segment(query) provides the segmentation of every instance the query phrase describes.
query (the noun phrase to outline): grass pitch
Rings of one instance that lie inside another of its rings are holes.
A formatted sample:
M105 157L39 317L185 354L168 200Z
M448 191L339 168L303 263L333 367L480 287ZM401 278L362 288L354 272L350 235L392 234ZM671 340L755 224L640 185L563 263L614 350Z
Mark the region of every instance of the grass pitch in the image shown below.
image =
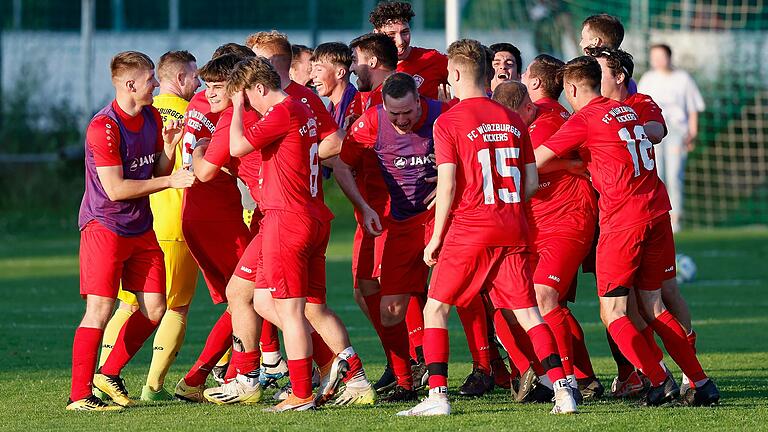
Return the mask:
M701 362L720 387L723 405L716 408L640 408L631 402L604 400L584 405L580 415L567 417L547 415L551 405L518 405L510 402L508 392L499 390L487 398L467 400L451 395L454 415L440 419L396 418L393 414L406 405L381 404L370 407L324 408L316 412L273 414L262 413L260 407L196 405L179 402L144 404L117 414L73 413L64 410L69 388L72 335L85 307L78 294L78 235L74 232L49 236L26 234L0 234L0 331L0 430L82 430L87 431L226 430L519 430L535 431L548 430L765 430L768 423L768 272L768 230L693 232L680 235L677 250L692 256L699 268L697 281L682 287L693 313ZM375 334L351 299L350 255L351 231L338 226L329 249L328 276L329 304L343 317L370 378L376 380L383 369L384 357ZM593 277L581 276L578 301L572 309L584 327L595 368L604 385L609 386L615 371L599 318ZM192 364L221 308L213 306L201 281L191 311L186 341L165 383L170 390ZM451 340L450 387L455 391L472 366L458 319L453 319L450 330ZM145 346L124 371L130 393L136 398L141 391L152 350ZM669 357L665 359L679 381L680 374Z

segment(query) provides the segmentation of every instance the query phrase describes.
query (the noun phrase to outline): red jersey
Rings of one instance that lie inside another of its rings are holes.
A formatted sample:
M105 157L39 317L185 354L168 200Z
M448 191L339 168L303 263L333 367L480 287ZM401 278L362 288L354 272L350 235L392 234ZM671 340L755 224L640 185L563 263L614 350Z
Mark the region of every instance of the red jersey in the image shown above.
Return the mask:
M352 167L356 169L355 176L359 191L368 204L374 209L381 214L388 213L387 207L389 203L389 191L379 168L378 159L376 154L372 149L368 149L364 153L362 158ZM358 111L355 113L359 116L369 109L383 103L382 84L369 92L359 93L361 103L356 104ZM357 125L361 122L359 121L350 125L350 130L354 130ZM356 217L361 220L359 212L356 208L355 211Z
M241 196L234 177L220 172L207 182L196 181L191 187L185 190L182 212L182 220L209 221L232 221L242 217L242 211ZM195 94L188 105L184 120L183 153L186 159L199 140L212 137L221 113L211 113L209 100L205 97L205 91Z
M578 231L586 231L590 226L594 226L594 221L596 209L596 198L587 178L571 174L563 170L539 174L539 189L530 202L530 221L535 237L544 234ZM570 113L555 100L548 98L543 98L536 102L538 112L535 120L528 128L532 145L535 149L556 133L569 117ZM566 158L573 159L579 157L575 151Z
M258 121L245 129L245 137L254 148L262 153L262 193L260 207L265 210L279 210L308 215L322 221L329 221L334 217L323 201L323 195L318 152L318 141L316 125L312 111L302 102L288 96L285 100L275 105Z
M432 99L438 99L438 86L447 82L448 73L447 70L447 57L436 50L417 47L412 47L408 57L398 62L396 71L408 73L413 76L416 82L418 88L419 94Z
M337 131L339 127L323 103L322 99L305 86L300 85L293 81L283 90L289 95L293 97L296 101L300 101L309 107L316 120L317 128L317 138L318 142Z
M456 164L456 186L449 229L466 244L490 246L516 246L524 248L528 245L528 227L524 205L525 165L535 161L527 129L520 116L501 105L485 97L477 97L463 100L438 118L433 129L437 165L448 163Z
M663 117L661 109L650 96L640 93L636 93L626 98L623 103L633 108L639 117L641 123L644 124L653 121L661 123L664 127L665 132L667 131L666 124Z
M559 156L565 157L577 148L591 175L593 185L600 195L599 204L600 229L602 233L617 231L646 223L667 212L671 209L666 189L657 174L652 143L646 138L642 123L633 109L625 104L602 97L596 97L566 122L544 145Z
M383 97L382 90L383 84L381 84L370 92L362 92L360 97L362 102L359 112L356 114L361 114L370 108L383 103Z
M234 110L231 106L222 112L208 148L204 156L205 160L219 167L226 167L233 176L240 178L248 187L252 197L258 203L260 199L260 191L259 178L261 166L261 152L252 152L240 158L230 157L230 129ZM245 109L243 115L243 123L245 129L259 121L260 117L258 111ZM225 173L218 173L216 177L226 175Z

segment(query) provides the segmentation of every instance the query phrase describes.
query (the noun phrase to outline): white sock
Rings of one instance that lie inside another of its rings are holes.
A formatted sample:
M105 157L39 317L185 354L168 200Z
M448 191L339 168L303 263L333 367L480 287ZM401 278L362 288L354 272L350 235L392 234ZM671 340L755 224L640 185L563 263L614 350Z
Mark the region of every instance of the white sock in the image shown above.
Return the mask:
M355 355L355 351L352 346L346 347L343 351L338 354L338 357L343 358L341 359L347 360L353 356Z
M567 379L560 379L554 383L552 389L555 390L566 388L570 388L570 386Z
M574 373L573 375L569 375L566 377L569 385L572 388L577 389L578 387L577 379Z
M447 386L439 386L435 388L431 388L429 391L429 395L430 397L439 398L447 398Z
M702 386L707 383L708 380L709 382L709 378L708 377L706 378L695 382L695 387L698 388Z
M663 360L659 362L659 364L663 370L664 370L667 375L671 375L671 373L669 369L666 365Z
M279 362L282 358L281 352L279 351L276 351L272 352L262 352L262 363L270 365L275 365L279 363Z
M538 376L540 383L546 386L547 388L552 389L553 389L553 384L552 382L546 374L545 375L539 376Z
M236 377L237 380L241 383L252 388L258 386L259 382L258 376L259 375L255 374L252 376L240 374L239 373Z

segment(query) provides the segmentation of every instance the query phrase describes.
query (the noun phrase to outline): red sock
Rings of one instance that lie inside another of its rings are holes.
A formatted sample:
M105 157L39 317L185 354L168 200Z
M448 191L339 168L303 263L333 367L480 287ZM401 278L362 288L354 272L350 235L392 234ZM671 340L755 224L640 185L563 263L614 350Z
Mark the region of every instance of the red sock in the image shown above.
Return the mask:
M487 323L484 305L481 298L478 296L465 308L457 307L457 312L462 323L471 355L474 363L474 366L488 373L490 372L490 359L488 335Z
M514 325L509 326L511 332L514 337L518 347L530 364L537 376L545 375L546 371L540 362L540 360L536 353L535 349L529 334L517 323Z
M644 329L641 332L647 343L653 355L655 361L660 362L663 360L663 352L658 345L654 336L654 332L653 327L649 325Z
M391 327L383 327L380 336L382 344L393 371L397 379L397 384L406 389L412 389L413 387L409 349L409 340L407 327L405 321L401 322Z
M331 363L334 359L335 355L322 338L316 331L312 331L311 338L313 346L313 354L312 358L315 362L321 369Z
M620 381L626 381L631 374L635 371L635 365L632 364L622 352L608 329L606 329L606 338L615 363L617 367L617 374Z
M520 349L513 335L507 322L503 317L500 311L496 311L493 318L496 335L499 339L510 357L510 366L516 370L518 375L523 373L531 366L530 361ZM517 376L513 371L512 376Z
M691 332L687 335L687 339L690 345L694 352L695 354L696 352L696 345L697 335L695 331L691 329Z
M75 401L86 398L92 395L92 380L97 360L99 347L103 334L103 330L96 328L82 327L78 327L75 332L73 343L72 360L72 375L70 400Z
M142 313L139 311L132 314L130 318L124 324L118 336L113 349L103 366L101 368L102 373L108 375L119 375L123 368L139 350L143 344L149 337L157 326L159 322L154 322L150 320Z
M572 339L574 372L577 379L594 378L595 375L589 354L585 342L583 330L578 322L567 307L561 307L568 321L571 332Z
M381 297L380 291L372 295L364 296L364 300L368 309L371 322L377 332L377 333L381 333L381 315L380 311Z
M278 335L278 328L273 324L267 320L263 320L262 329L261 328L260 347L262 352L278 352L280 349L280 341Z
M346 375L344 376L343 381L345 383L349 382L351 379L355 378L357 374L363 373L364 375L363 365L361 360L357 353L356 353L346 359L349 365L349 369Z
M638 331L627 315L622 317L610 323L608 330L612 338L620 349L622 354L636 367L642 371L650 379L653 386L657 386L663 383L666 379L666 373L654 359L651 351L645 339Z
M288 359L287 363L289 371L289 376L292 387L292 391L295 396L302 399L306 399L312 395L312 357L295 360Z
M425 360L429 374L429 379L428 383L430 388L433 389L440 387L447 387L447 379L449 352L449 337L447 329L437 328L426 328L424 331L424 338L425 342L424 349Z
M224 379L226 381L228 381L233 378L237 375L237 371L235 367L234 357L235 358L237 352L239 356L239 352L238 352L233 349L231 353L231 354L228 366Z
M232 345L232 320L229 312L225 311L216 322L211 330L201 353L194 365L184 378L186 384L190 386L198 386L204 384L212 369L225 353Z
M557 348L561 359L563 369L566 375L574 375L572 333L566 316L562 308L558 306L547 314L542 317L548 325L555 339Z
M417 359L417 348L423 346L424 330L424 320L423 316L424 300L420 295L412 295L407 308L405 321L407 326L410 348L410 354L412 359Z
M530 328L527 333L535 350L537 356L547 375L552 383L565 378L565 376L555 340L549 327L545 322Z
M685 332L680 324L669 311L665 310L651 323L651 327L661 338L667 351L681 369L690 379L694 383L707 378L694 352L689 343Z
M234 376L238 374L245 375L257 370L260 366L260 355L261 353L259 349L247 352L242 352L234 350L233 349L230 361L230 366L235 372Z

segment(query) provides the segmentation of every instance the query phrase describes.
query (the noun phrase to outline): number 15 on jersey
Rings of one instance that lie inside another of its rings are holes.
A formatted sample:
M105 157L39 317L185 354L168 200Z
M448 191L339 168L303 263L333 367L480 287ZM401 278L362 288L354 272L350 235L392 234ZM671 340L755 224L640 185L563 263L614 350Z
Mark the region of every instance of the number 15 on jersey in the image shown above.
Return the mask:
M513 165L507 164L510 160L519 158L520 149L512 147L505 147L493 149L486 148L478 151L477 156L481 168L483 180L484 203L487 205L492 205L496 203L496 195L503 203L518 203L521 201L520 190L521 174L519 168ZM505 187L498 188L493 182L493 178L491 158L491 150L494 150L495 162L494 167L499 176L503 178L512 178L514 185L514 192Z

